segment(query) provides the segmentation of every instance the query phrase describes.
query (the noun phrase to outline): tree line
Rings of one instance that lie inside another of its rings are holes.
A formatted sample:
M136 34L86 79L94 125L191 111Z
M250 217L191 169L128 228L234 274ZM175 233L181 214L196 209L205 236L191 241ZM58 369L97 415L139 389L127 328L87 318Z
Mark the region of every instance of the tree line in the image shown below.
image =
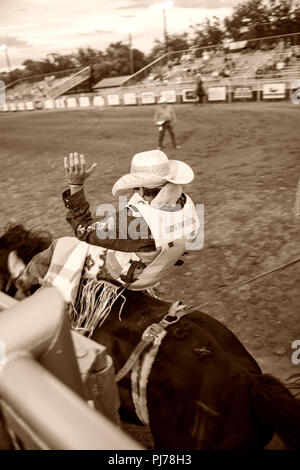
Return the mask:
M179 34L168 35L168 52L174 52L192 48L207 47L213 45L220 45L226 41L239 41L271 36L300 32L300 6L289 0L250 0L237 5L230 16L226 17L223 22L216 16L191 26L190 31ZM37 60L26 59L23 63L24 69L14 69L12 74L6 73L0 74L0 79L7 84L18 79L52 73L56 75L60 72L92 66L92 82L96 83L103 78L126 75L130 75L129 45L122 42L112 43L103 51L89 47L80 49L74 53L65 55L56 53L48 54L45 59ZM140 50L133 48L134 73L139 70L165 53L165 42L156 39L150 53L146 55Z

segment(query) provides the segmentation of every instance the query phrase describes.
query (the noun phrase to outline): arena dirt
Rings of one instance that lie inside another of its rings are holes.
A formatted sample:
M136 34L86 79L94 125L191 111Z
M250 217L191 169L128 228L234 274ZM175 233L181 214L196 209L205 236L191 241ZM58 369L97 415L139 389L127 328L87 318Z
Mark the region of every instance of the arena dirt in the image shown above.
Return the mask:
M185 257L183 266L172 268L170 275L162 284L163 297L171 302L180 299L187 304L202 303L224 289L272 269L299 257L300 215L296 217L295 208L296 187L300 176L300 107L287 103L242 103L233 105L175 106L179 122L176 131L181 150L173 150L167 137L165 151L170 158L184 160L192 166L195 172L195 181L185 189L195 202L205 204L205 242L202 251L192 251ZM131 157L137 152L157 147L156 129L152 120L154 109L150 107L116 108L107 110L64 111L50 112L42 111L5 115L0 115L1 170L0 225L3 229L9 221L24 223L28 227L34 226L50 231L54 237L70 235L60 194L64 188L63 156L75 151L85 153L89 163L98 162L98 168L86 185L86 193L93 212L99 204L112 201L111 188L117 178L128 171ZM203 310L231 328L264 370L285 381L290 375L300 373L300 366L292 363L292 342L300 338L299 316L300 312L299 273L299 264L222 295ZM151 446L151 436L128 426L147 446Z

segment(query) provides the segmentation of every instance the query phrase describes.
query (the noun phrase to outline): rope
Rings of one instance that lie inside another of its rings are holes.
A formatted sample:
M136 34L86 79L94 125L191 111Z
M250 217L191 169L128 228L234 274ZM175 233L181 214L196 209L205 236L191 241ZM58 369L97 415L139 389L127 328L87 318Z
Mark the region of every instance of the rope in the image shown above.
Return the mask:
M242 282L234 285L228 288L224 289L220 292L209 298L206 302L202 303L199 303L195 304L185 307L185 311L187 310L191 310L197 308L201 308L214 302L216 298L217 298L228 292L229 292L235 289L251 283L257 280L267 276L273 273L281 270L296 264L300 261L300 257L298 257L298 258L271 270Z
M163 329L157 334L156 341L152 345L149 351L148 351L141 357L137 360L132 369L131 376L132 398L137 416L144 425L149 425L149 413L147 403L147 389L148 381L152 368L153 364L156 359L161 343L167 334L167 330Z

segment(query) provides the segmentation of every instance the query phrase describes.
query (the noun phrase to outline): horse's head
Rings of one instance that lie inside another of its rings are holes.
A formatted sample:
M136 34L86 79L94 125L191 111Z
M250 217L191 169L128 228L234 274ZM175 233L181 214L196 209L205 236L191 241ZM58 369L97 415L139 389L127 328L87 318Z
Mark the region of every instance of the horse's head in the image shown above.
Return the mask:
M49 233L44 231L28 230L22 224L10 225L0 238L0 291L6 291L9 295L14 296L18 286L16 285L17 281L25 267L36 254L48 248L51 243L51 237Z

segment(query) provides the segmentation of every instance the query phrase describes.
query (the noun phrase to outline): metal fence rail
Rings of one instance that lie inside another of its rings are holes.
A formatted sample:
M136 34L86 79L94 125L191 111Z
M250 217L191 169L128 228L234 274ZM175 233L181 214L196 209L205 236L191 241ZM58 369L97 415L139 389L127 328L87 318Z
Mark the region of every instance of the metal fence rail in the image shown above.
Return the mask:
M76 359L69 327L66 319L64 301L55 288L44 289L20 303L1 293L0 300L0 321L0 341L3 346L0 361L0 410L11 433L20 438L26 449L142 449L139 445L124 433L114 424L87 404L85 400L85 391ZM1 438L1 413L0 416L0 450L2 445Z

